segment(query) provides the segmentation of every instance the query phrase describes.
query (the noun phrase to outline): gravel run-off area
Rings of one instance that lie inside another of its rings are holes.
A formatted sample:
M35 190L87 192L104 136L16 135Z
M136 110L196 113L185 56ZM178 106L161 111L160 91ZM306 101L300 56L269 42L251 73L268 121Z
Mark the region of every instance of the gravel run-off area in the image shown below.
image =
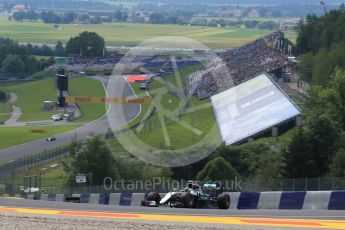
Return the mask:
M34 229L55 230L59 229L64 230L91 230L95 229L99 230L116 229L122 229L127 230L136 229L171 230L175 230L179 229L188 230L196 229L200 230L223 229L239 230L244 229L250 230L259 229L266 229L268 228L251 226L252 227L237 225L239 226L219 225L215 226L211 224L191 223L174 223L168 222L160 223L152 221L117 219L106 219L83 217L78 218L74 217L46 216L31 215L7 213L0 213L0 230L32 230Z

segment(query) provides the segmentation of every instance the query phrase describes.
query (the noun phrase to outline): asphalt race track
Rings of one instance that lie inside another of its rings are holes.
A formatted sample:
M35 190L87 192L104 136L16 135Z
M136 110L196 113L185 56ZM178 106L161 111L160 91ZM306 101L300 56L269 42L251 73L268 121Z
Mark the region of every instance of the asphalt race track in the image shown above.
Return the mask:
M56 141L52 142L48 142L44 139L42 139L19 145L12 147L6 149L0 150L0 164L15 160L25 156L51 149L59 147L70 143L72 139L76 137L79 141L87 138L90 133L98 134L102 134L108 131L109 125L106 115L101 118L95 121L85 125L75 130L70 131L62 134L55 135ZM141 105L118 105L112 104L108 111L108 115L116 117L116 109L121 106L121 109L127 113L124 114L125 118L118 122L119 126L126 123L135 117L140 113ZM128 84L123 78L119 76L113 84L116 90L111 91L111 95L106 95L109 97L127 97L135 95L131 88ZM97 79L103 82L106 87L107 84L107 79L110 77L98 77Z
M345 211L329 210L271 210L267 209L259 210L236 210L230 209L226 210L212 209L186 209L182 208L154 207L141 207L109 205L80 204L76 203L57 202L36 200L11 199L9 198L0 198L0 206L14 207L37 208L49 209L53 208L55 209L76 210L83 211L81 210L103 211L131 213L154 214L165 214L194 215L217 216L257 217L280 218L312 219L345 220Z
M273 229L288 228L337 229L345 229L345 220L344 211L314 210L229 210L207 209L189 209L160 207L158 208L103 205L63 203L47 201L24 200L20 199L0 198L0 213L8 213L29 215L48 216L63 218L71 217L78 218L94 218L112 220L120 220L137 221L141 222L150 221L154 223L188 223L197 226L205 224L214 224L214 226L230 227L239 226L233 229L242 229L249 226L251 230L252 228L261 226L257 229L264 229L268 227L276 227Z

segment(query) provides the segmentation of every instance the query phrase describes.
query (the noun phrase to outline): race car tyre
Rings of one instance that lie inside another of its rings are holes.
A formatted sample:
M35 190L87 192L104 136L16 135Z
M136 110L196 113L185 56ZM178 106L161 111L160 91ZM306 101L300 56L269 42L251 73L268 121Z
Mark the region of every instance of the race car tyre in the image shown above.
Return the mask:
M148 193L147 197L147 201L155 201L157 205L158 203L159 205L159 203L161 199L160 194L156 192L152 192Z
M219 209L229 209L230 205L230 196L227 194L223 193L219 195L218 194L217 201L217 205Z
M183 193L181 196L181 201L183 204L185 208L193 208L194 206L194 200L195 202L194 196L190 193Z

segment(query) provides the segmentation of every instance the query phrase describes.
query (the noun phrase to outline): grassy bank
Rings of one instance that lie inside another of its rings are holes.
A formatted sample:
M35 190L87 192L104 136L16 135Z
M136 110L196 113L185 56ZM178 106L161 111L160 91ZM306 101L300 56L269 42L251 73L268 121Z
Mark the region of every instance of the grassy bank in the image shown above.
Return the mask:
M69 85L70 91L69 89L70 94L75 96L98 97L104 97L105 95L104 87L100 81L88 78L81 77L71 78ZM106 108L105 104L99 103L80 103L79 105L83 116L75 120L79 122L92 121L98 119L106 113Z
M4 122L10 118L11 116L11 110L10 106L5 104L6 103L0 103L0 124Z
M7 91L15 93L19 99L14 104L20 108L21 108L23 114L18 121L25 122L32 121L49 120L52 115L57 112L53 111L46 111L48 112L43 111L43 102L47 100L50 101L56 101L56 97L55 80L53 78L45 80L29 82L27 83L20 83L13 85L1 87Z
M0 125L0 149L2 149L13 146L17 145L36 140L61 133L78 128L78 126L51 126L29 127L1 127ZM38 130L42 133L33 133L32 130ZM47 142L47 145L49 145L49 142Z
M52 101L56 101L57 95L55 85L55 78L50 78L48 79L25 83L20 83L12 85L0 87L6 91L15 93L19 99L15 103L15 105L21 108L23 113L18 122L24 122L49 120L52 115L58 112L54 110L50 111L43 111L43 102L47 100ZM77 77L70 79L69 84L70 94L78 96L97 96L101 97L105 95L104 89L102 85L99 81L82 77ZM92 121L102 116L105 112L105 108L104 104L97 104L92 103L88 104L80 104L82 115L77 121Z

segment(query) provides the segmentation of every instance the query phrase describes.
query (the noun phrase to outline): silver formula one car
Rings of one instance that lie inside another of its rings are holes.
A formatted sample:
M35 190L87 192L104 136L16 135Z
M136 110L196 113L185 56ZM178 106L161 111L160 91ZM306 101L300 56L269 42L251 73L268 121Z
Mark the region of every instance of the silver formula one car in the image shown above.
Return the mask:
M168 192L162 199L159 193L155 192L151 192L148 194L146 199L140 203L144 206L157 207L163 205L179 208L210 208L215 207L221 209L228 209L230 206L230 198L229 194L223 193L221 188L215 184L205 184L202 186L192 183L188 183L188 187L187 187L179 192Z

